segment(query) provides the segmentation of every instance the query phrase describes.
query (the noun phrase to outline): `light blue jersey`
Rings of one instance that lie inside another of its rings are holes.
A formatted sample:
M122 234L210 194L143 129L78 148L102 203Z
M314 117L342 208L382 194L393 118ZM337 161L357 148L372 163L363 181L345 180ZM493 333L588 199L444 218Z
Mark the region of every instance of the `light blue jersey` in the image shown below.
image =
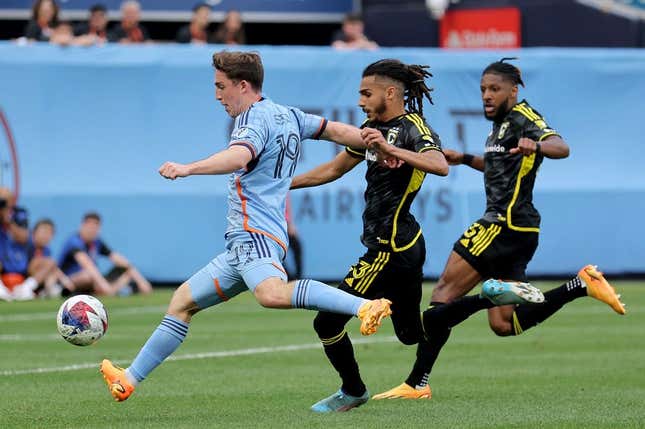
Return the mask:
M267 237L277 243L286 251L288 244L287 229L285 215L286 196L299 158L301 140L312 138L318 139L324 130L327 121L322 117L305 113L298 109L277 104L266 98L262 98L247 110L236 117L229 146L238 145L246 147L252 154L253 158L245 169L232 173L229 179L228 208L226 236L227 244L237 239L248 239L250 235L260 239Z
M327 120L321 117L305 113L295 108L275 104L269 99L263 98L237 117L229 146L238 145L243 146L251 152L253 158L245 168L232 173L229 180L228 208L226 236L226 251L217 256L188 280L193 300L201 309L221 303L246 290L252 290L267 278L276 277L286 281L287 276L282 264L287 251L288 241L285 212L287 195L300 153L301 140L312 138L319 138L326 126Z

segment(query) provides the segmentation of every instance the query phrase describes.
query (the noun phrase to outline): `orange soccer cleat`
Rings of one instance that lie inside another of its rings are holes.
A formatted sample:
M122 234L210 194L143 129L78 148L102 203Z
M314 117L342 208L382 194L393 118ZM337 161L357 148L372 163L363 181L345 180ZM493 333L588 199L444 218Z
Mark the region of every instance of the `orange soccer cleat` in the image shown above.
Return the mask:
M617 294L615 290L606 280L601 272L597 270L597 267L593 265L587 265L580 270L578 274L579 278L584 281L587 287L587 294L592 297L609 305L616 313L623 315L626 313L625 306L620 300L620 295Z
M402 384L387 391L373 396L372 399L376 400L387 399L432 399L432 393L429 385L427 385L421 389L417 389L411 386L406 383L402 383Z
M135 388L128 380L124 369L112 364L111 360L104 359L101 364L100 370L111 394L117 402L125 401L134 392Z
M392 302L386 299L382 298L369 301L360 307L358 313L358 318L362 321L360 331L362 335L371 335L375 333L380 325L383 319L392 313L390 306Z

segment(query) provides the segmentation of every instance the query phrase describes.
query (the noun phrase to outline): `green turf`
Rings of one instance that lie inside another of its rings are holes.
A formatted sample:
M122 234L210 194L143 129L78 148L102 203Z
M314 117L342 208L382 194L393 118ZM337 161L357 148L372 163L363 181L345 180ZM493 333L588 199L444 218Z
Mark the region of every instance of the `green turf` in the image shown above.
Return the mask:
M319 348L311 347L318 342L311 326L313 312L265 310L247 294L195 317L188 338L175 355L304 344L302 349L229 357L215 357L167 362L156 370L126 403L113 403L97 370L103 356L128 362L158 323L171 293L164 291L148 297L102 299L111 315L108 335L95 345L83 348L70 345L57 337L54 319L59 302L0 303L0 428L19 427L164 427L361 428L608 427L645 427L645 282L615 282L628 306L629 314L621 318L606 306L587 297L576 301L541 326L516 337L498 338L488 329L484 312L476 315L455 329L431 376L434 398L430 401L372 401L352 412L332 415L311 414L308 406L337 389L340 382ZM392 341L390 322L374 338L380 342L355 346L364 379L374 394L400 383L407 376L415 350ZM8 372L94 363L96 368L36 374L16 374ZM356 320L348 328L353 338L360 337ZM545 291L558 283L536 283Z

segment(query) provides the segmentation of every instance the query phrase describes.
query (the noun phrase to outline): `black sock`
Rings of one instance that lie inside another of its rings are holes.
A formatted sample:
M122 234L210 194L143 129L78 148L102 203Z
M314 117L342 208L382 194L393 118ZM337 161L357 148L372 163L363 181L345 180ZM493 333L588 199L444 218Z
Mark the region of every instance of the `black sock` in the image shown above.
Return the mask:
M423 325L427 334L434 329L439 327L446 328L452 328L466 319L471 315L481 310L491 308L494 306L489 300L478 295L471 295L456 300L447 304L435 303L431 303L432 307L423 312Z
M443 328L439 328L433 330L428 336L428 340L424 339L418 342L417 351L417 357L412 370L405 382L409 385L416 388L425 387L428 383L428 378L442 348L448 340L451 330Z
M325 353L333 366L338 372L342 380L342 390L347 394L353 396L362 396L366 391L366 387L361 379L358 365L355 359L352 344L346 332L343 330L341 338L330 344L324 344L328 341L334 341L334 339L322 339Z
M559 310L567 303L572 301L577 298L587 295L586 287L582 281L577 276L560 287L544 292L545 302L538 304L522 304L517 306L513 315L513 334L518 335L542 322Z

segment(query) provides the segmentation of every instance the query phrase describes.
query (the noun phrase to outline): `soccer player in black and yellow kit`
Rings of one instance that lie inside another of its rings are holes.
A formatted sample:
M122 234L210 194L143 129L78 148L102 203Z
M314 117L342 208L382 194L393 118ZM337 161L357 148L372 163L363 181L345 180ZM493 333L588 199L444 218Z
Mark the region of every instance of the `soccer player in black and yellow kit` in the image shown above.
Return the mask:
M532 204L532 193L538 169L544 158L558 159L567 157L570 149L557 132L548 126L543 117L524 100L517 102L518 86L524 85L519 69L502 59L489 65L482 73L481 92L485 117L493 123L492 131L487 138L483 157L447 150L443 150L450 165L464 164L483 172L487 202L484 216L472 224L455 243L444 270L432 294L430 308L423 313L423 324L431 352L418 355L414 368L428 377L439 352L449 337L451 328L479 310L488 309L490 327L499 336L517 335L547 319L569 302L579 297L590 296L608 304L620 315L626 312L614 290L593 265L584 266L575 277L559 287L544 293L544 302L536 304L505 305L491 308L490 294L500 287L519 282L526 282L525 270L537 247L541 216ZM412 385L406 382L382 394L375 395L374 399L398 398L418 398ZM489 280L484 283L482 296L464 296L482 280L491 278L500 280Z
M426 173L444 176L448 174L448 165L442 152L439 137L427 124L423 117L423 98L431 99L425 80L430 75L423 66L405 64L397 60L387 59L369 65L364 71L360 86L359 105L368 116L362 128L363 141L376 149L387 146L388 154L383 161L373 150L357 150L353 148L342 152L333 160L293 179L291 188L299 188L315 186L336 180L363 161L367 162L365 201L362 242L368 250L349 271L339 288L349 293L364 297L384 297L392 301L392 319L397 337L403 343L409 345L420 343L419 352L423 357L427 347L421 324L419 307L422 294L423 265L425 260L425 244L420 225L409 211L410 207L424 180ZM344 328L350 318L320 311L314 321L314 327L323 344L325 353L341 377L343 385L339 391L311 406L315 412L345 411L365 403L370 397L361 378L350 339ZM409 381L415 385L421 382L423 373L413 371ZM387 164L391 159L399 159L398 165Z

